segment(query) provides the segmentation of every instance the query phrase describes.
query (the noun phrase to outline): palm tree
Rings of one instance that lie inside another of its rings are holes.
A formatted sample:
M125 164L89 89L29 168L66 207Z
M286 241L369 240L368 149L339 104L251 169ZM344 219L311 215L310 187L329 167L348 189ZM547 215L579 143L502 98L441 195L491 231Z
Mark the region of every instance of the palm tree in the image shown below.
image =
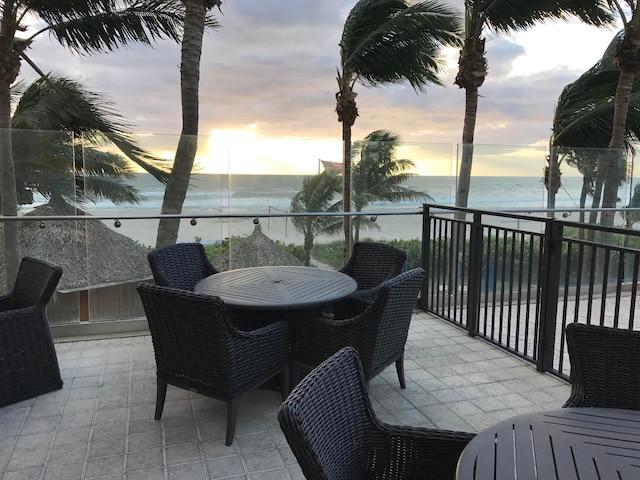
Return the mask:
M199 91L200 61L204 31L206 27L216 27L217 23L208 16L207 12L216 6L220 9L222 0L181 0L185 8L184 31L181 49L180 81L182 113L182 129L175 156L171 174L164 195L161 210L161 214L180 214L187 192L197 150L198 123L199 117ZM156 248L177 243L180 218L161 218L159 223L156 244Z
M438 0L426 0L415 3L404 0L359 0L350 12L346 20L339 45L341 61L337 76L339 90L336 94L336 109L338 121L342 123L343 157L343 203L345 212L351 211L351 130L358 115L355 99L357 94L353 90L356 82L373 87L385 84L408 82L416 91L422 91L430 84L441 85L438 76L442 68L438 58L442 48L449 45L458 45L460 40L459 32L461 27L459 16L453 8ZM345 254L350 250L351 240L350 216L344 215Z
M386 130L378 130L369 134L364 140L354 143L353 153L353 173L352 198L355 211L360 212L372 202L394 202L431 199L430 195L401 185L416 175L407 171L415 166L413 161L406 159L397 159L396 152L399 142L399 136ZM380 228L377 224L363 221L364 217L358 215L354 221L354 241L358 241L360 228ZM354 161L359 156L359 161Z
M34 66L26 54L39 35L47 33L61 44L74 52L88 54L113 50L133 43L150 44L161 38L168 38L179 41L182 22L182 5L175 0L124 0L117 2L110 0L66 0L53 2L49 0L5 0L0 3L2 10L0 24L0 188L1 196L0 210L4 216L17 216L17 198L11 140L11 86L18 76L22 59ZM4 252L8 278L15 276L19 260L17 222L4 222ZM30 34L30 27L37 24L45 26Z
M487 61L485 53L485 43L484 32L489 29L501 33L508 33L527 29L542 21L553 20L563 20L573 17L597 26L609 24L613 19L604 0L475 0L465 0L464 27L465 32L464 44L461 50L458 63L459 70L454 83L465 90L465 115L462 136L462 154L458 177L458 183L456 199L456 206L467 207L472 165L474 136L478 104L478 91L487 76Z
M291 211L296 213L311 212L315 213L324 212L338 212L342 207L341 201L333 202L334 196L340 192L341 182L337 173L332 170L326 170L316 175L309 175L304 177L301 191L292 198L291 205ZM331 234L337 234L340 230L341 222L332 216L305 215L292 217L292 222L295 228L304 235L305 265L310 266L311 252L315 239L320 233Z
M137 203L140 199L135 188L122 181L133 176L131 162L136 163L161 181L165 181L169 174L154 164L158 160L144 151L127 133L128 126L113 109L111 103L99 94L88 91L79 82L60 76L51 74L37 80L23 90L20 82L12 89L13 95L19 99L12 117L11 129L18 204L32 204L35 191L54 202L68 198L83 202L105 198L117 204L128 202ZM108 152L102 148L111 145L117 146L124 155Z
M595 188L598 170L597 166L606 157L605 153L610 141L613 123L615 92L620 73L615 64L614 57L619 37L619 33L612 41L598 62L574 82L564 88L558 100L554 115L552 133L550 144L549 174L553 180L549 194L548 208L555 208L555 193L560 186L560 166L564 157L583 174L585 181L583 185L592 194L596 193ZM630 106L625 136L624 149L628 152L633 151L633 142L640 133L640 83L636 80L630 99ZM595 202L595 208L599 208L599 202ZM600 198L599 191L595 197Z
M569 165L574 166L583 174L583 187L581 195L580 207L585 208L587 195L593 195L592 207L596 209L600 207L601 194L610 153L608 149L612 133L615 107L615 94L620 75L614 59L622 33L618 33L613 39L598 62L574 82L565 87L559 98L553 121L553 133L550 139L550 167L552 178L557 178L553 189L549 191L549 208L555 208L554 192L560 185L560 166L564 157ZM633 144L640 136L640 80L636 77L629 98L629 105L623 145L624 152L630 153L634 152ZM616 188L624 179L623 171L617 167ZM598 215L594 212L590 217L590 222L595 223ZM581 212L581 221L585 218Z
M640 223L640 211L628 211L623 213L624 220L627 228L633 228L634 224ZM633 194L629 204L626 208L631 209L631 208L636 209L640 208L640 182L634 188Z
M599 163L599 180L603 182L602 203L602 208L615 208L618 199L617 195L620 179L626 177L625 163L622 153L624 151L631 94L637 76L640 70L638 59L640 55L640 13L637 2L633 0L628 0L622 5L616 0L608 0L611 9L619 15L623 25L623 34L618 42L615 54L615 61L620 72L615 94L615 104L613 118L613 126L609 146L611 150L610 154L607 158ZM600 220L601 225L612 226L614 222L614 213L603 213ZM630 19L626 16L630 13Z

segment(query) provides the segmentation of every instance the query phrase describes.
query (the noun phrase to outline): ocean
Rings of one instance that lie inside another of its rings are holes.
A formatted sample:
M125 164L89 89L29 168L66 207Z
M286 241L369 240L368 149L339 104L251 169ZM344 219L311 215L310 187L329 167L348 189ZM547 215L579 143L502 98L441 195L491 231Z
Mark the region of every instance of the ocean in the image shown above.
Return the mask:
M183 215L195 215L227 213L234 214L251 213L260 214L289 212L292 197L301 189L303 175L236 175L194 174L183 208ZM544 209L546 204L546 191L541 177L472 177L468 204L470 208L493 210ZM108 200L85 204L82 208L89 214L108 216L146 214L159 215L164 193L164 186L150 175L145 173L136 175L129 183L135 186L143 200L139 204L115 205ZM253 218L234 219L198 219L195 226L188 220L182 221L178 241L191 241L216 242L229 237L249 235L255 227ZM379 228L361 231L361 238L368 237L375 239L411 239L421 237L422 222L420 215L380 215L375 218L372 214L368 223ZM455 177L443 176L417 176L410 179L405 185L428 194L432 199L425 202L453 206L456 192ZM158 220L133 220L121 219L118 229L108 220L107 225L144 245L154 246ZM263 218L259 219L263 232L272 239L290 243L302 243L302 236L287 218ZM556 198L557 208L578 209L582 177L562 177L563 184ZM400 203L372 202L365 211L371 212L420 211L423 202L404 202ZM624 197L618 205L622 206L629 203ZM330 240L332 237L319 237L318 241ZM629 186L619 189L622 196Z

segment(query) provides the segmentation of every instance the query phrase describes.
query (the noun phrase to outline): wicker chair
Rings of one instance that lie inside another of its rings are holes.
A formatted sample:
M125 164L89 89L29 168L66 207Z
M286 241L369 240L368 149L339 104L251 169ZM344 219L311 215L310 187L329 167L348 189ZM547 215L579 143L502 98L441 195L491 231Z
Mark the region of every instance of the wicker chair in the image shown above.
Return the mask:
M61 377L56 354L45 309L47 304L54 292L62 274L62 268L47 262L29 257L24 257L21 262L13 290L10 294L0 297L0 406L10 404L61 388L63 384Z
M397 373L401 388L406 388L404 373L404 349L412 315L424 277L424 269L416 268L383 282L373 302L353 311L354 316L342 319L321 317L305 319L304 321L292 322L293 330L292 346L293 366L293 377L297 380L300 376L300 367L314 367L345 346L354 346L359 353L367 380L371 379L395 361Z
M149 252L148 259L153 275L155 283L158 285L192 291L197 282L208 276L219 272L208 259L202 244L195 242L190 243L181 243L159 248Z
M571 368L571 394L563 407L602 407L640 410L640 343L640 331L635 331L601 326L572 323L566 327L566 339Z
M339 271L348 275L355 279L358 284L357 290L349 298L367 302L373 301L380 286L383 282L392 278L401 273L406 260L406 252L389 245L371 242L356 242L353 246L350 258L347 262Z
M205 277L218 273L217 269L210 263L202 244L195 242L190 243L181 243L160 248L149 252L148 259L154 278L155 284L189 291L193 291L196 284ZM235 326L242 330L252 330L264 326L281 319L281 315L277 315L272 312L262 312L237 309L227 309Z
M238 397L280 373L282 395L284 399L289 391L289 339L287 322L281 321L251 332L238 331L229 321L223 301L217 297L166 287L142 283L137 287L146 313L152 339L157 367L157 393L155 419L161 419L168 384L224 401L227 407L226 445L232 445L237 417Z
M385 424L377 419L369 398L365 375L356 350L351 347L344 347L315 369L297 385L279 409L278 414L279 424L307 480L374 479L402 479L441 480L454 478L458 458L465 446L475 435L470 433Z

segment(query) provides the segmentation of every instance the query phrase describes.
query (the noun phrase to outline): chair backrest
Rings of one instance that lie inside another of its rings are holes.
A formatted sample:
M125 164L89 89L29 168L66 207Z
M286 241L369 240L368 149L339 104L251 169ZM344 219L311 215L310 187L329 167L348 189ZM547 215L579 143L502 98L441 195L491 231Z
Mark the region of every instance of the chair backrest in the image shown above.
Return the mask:
M155 282L158 285L192 291L197 282L208 276L218 272L208 260L203 245L197 242L177 244L159 248L148 253L148 258Z
M61 267L45 261L31 257L25 256L21 261L17 275L12 295L14 308L24 308L36 305L40 305L44 307L49 301L55 290L62 275L63 271Z
M153 344L158 374L166 379L178 379L177 384L187 388L200 388L207 391L215 390L222 394L228 394L231 387L232 357L231 325L223 302L220 298L168 287L142 283L137 287L147 318Z
M381 283L397 275L401 272L406 260L406 253L399 249L389 245L372 242L356 242L353 246L352 252L350 258L340 271L350 276L356 280L358 284L357 290L367 290L376 287Z
M402 273L383 283L374 302L371 306L371 322L366 328L373 337L371 341L372 348L360 351L367 375L371 378L388 365L389 357L403 351L408 335L411 320L423 282L425 273L423 268L416 268Z
M278 417L281 428L306 478L312 480L343 479L366 479L366 467L372 462L366 458L373 445L380 445L383 441L379 432L375 427L376 424L357 351L352 347L344 347L317 367L298 384L279 408Z
M564 407L595 407L618 408L640 410L640 331L634 331L609 327L571 323L566 328L566 338L571 368L571 395Z

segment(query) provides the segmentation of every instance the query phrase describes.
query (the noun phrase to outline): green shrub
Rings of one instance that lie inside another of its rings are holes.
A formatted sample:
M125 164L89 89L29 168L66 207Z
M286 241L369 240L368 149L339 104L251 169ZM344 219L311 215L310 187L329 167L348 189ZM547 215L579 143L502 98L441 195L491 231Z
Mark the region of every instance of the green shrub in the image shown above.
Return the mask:
M343 241L339 240L336 240L328 243L316 243L313 248L312 253L312 257L323 263L331 266L337 269L341 267L344 263L343 254Z
M280 247L287 251L293 255L302 262L304 263L305 255L304 246L291 243L286 245L281 241L274 242Z
M343 241L337 240L327 243L321 243L314 245L312 256L317 260L332 266L337 269L341 267L344 263L343 254ZM421 266L421 257L422 243L420 239L404 240L393 239L393 240L380 242L399 248L407 253L407 268L412 269ZM375 241L370 239L365 239L362 241Z

